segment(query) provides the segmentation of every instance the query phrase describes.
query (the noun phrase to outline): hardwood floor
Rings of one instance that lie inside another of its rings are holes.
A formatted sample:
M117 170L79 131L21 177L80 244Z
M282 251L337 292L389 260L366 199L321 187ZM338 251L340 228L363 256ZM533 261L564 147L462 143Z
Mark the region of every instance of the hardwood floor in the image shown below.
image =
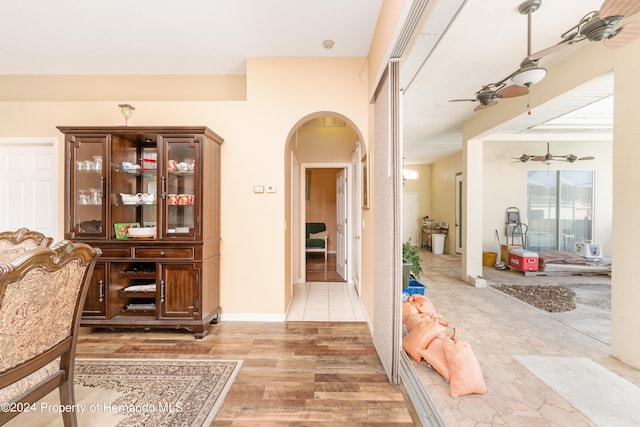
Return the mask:
M402 386L389 383L376 353L366 323L362 322L223 322L212 326L206 339L196 340L190 333L179 331L106 331L83 328L77 347L77 357L168 358L194 358L243 359L243 365L211 426L276 426L280 427L321 426L409 426L420 425Z
M306 256L306 282L344 282L345 280L341 277L339 275L336 270L336 254L328 254L326 261L324 258L324 254L314 253L308 253Z

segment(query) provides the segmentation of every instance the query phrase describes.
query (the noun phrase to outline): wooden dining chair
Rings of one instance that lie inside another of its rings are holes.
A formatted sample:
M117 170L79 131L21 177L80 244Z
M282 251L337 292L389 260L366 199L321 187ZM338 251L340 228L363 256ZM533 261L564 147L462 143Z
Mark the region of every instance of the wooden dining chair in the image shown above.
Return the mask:
M34 403L58 387L61 405L75 405L73 377L76 344L81 314L90 278L100 251L85 244L61 241L48 248L30 249L9 262L0 262L0 357L0 406L18 409L29 403ZM77 426L76 412L62 412L64 426ZM0 425L17 415L19 411L4 411L0 412Z

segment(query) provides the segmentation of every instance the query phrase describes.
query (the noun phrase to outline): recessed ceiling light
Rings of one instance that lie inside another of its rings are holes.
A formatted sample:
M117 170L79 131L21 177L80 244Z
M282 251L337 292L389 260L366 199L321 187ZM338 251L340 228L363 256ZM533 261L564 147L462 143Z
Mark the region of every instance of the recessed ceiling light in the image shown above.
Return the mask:
M329 49L333 48L334 45L334 41L332 40L324 40L322 43L325 49Z

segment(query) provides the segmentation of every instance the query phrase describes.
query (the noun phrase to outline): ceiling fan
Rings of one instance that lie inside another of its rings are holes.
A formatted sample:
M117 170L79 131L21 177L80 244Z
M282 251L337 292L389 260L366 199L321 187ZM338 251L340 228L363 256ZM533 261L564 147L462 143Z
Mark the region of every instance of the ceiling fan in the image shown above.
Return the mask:
M593 156L579 157L573 154L561 155L554 155L550 154L549 143L547 143L547 153L544 155L532 155L524 154L514 159L520 162L525 163L530 160L533 161L540 161L548 165L555 161L562 161L572 163L578 160L593 160L596 158Z
M499 99L517 97L525 95L529 93L529 87L538 82L546 75L547 69L538 66L538 60L530 59L531 51L531 14L540 7L542 0L525 0L519 7L519 12L528 17L527 34L527 55L521 63L519 69L497 82L489 84L484 86L476 93L474 98L464 99L454 99L449 102L453 102L468 101L481 103L473 111L478 111L490 107L497 104ZM507 80L511 80L515 84L507 86Z
M475 97L467 99L453 99L448 102L458 102L463 101L478 102L481 104L474 108L474 111L478 111L492 106L497 104L499 99L516 97L525 95L530 91L527 87L512 85L507 86L505 82L508 78L496 83L491 83L482 87L479 91L475 93Z
M573 27L561 35L561 42L533 54L528 54L528 59L535 61L584 40L595 41L604 41L605 46L612 48L623 47L640 36L640 19L622 24L621 20L640 12L640 0L605 0L599 11L592 11L587 14Z

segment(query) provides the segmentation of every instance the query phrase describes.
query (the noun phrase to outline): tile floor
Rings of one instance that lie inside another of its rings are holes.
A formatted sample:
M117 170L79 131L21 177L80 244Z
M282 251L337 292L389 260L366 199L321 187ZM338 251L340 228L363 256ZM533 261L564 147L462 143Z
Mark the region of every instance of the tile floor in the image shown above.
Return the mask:
M310 282L308 283L294 285L293 298L287 314L287 321L365 321L366 319L363 309L359 301L359 297L355 290L354 286L344 282Z
M481 366L488 390L485 394L453 397L449 393L449 384L423 361L419 364L411 362L413 368L427 390L445 425L454 426L536 427L591 426L638 427L640 408L640 371L611 356L611 348L604 340L594 337L590 330L584 331L574 325L572 320L545 312L492 288L475 288L459 280L461 272L460 258L452 255L435 255L423 251L424 276L420 280L428 287L424 294L430 298L438 312L463 332L460 337L469 343ZM528 277L527 282L546 282L586 284L610 286L608 277L583 276L546 278ZM561 366L572 366L573 372L564 372L572 381L568 382L554 365L553 360L562 362ZM514 281L520 281L524 277L516 273L505 273L512 275ZM491 286L489 267L485 267L487 284ZM580 408L588 401L599 403L589 405L589 411ZM533 358L540 363L525 363ZM611 401L624 408L619 410ZM584 365L592 369L577 369Z
M427 425L518 427L601 426L630 427L639 425L637 408L640 397L640 370L634 369L611 356L611 349L606 338L575 325L572 319L544 312L492 288L475 288L459 280L461 268L459 256L423 254L425 274L420 280L428 286L426 292L442 315L463 331L462 338L469 342L480 363L489 390L484 394L451 398L448 383L424 362L419 364L411 362L414 375L425 387L441 422ZM287 320L341 321L365 319L354 289L345 283L323 283L315 282L295 286L293 299ZM573 280L578 287L602 285L609 286L608 278L578 276L574 278L527 278L526 282L561 282L564 286ZM582 365L599 368L586 374L568 373L571 383L554 374L551 363L554 359L577 368ZM542 371L538 372L524 362L533 358L541 360ZM601 405L588 404L588 410L584 409L586 393ZM510 281L525 280L512 273ZM488 285L492 271L486 271ZM602 319L590 318L597 323Z

